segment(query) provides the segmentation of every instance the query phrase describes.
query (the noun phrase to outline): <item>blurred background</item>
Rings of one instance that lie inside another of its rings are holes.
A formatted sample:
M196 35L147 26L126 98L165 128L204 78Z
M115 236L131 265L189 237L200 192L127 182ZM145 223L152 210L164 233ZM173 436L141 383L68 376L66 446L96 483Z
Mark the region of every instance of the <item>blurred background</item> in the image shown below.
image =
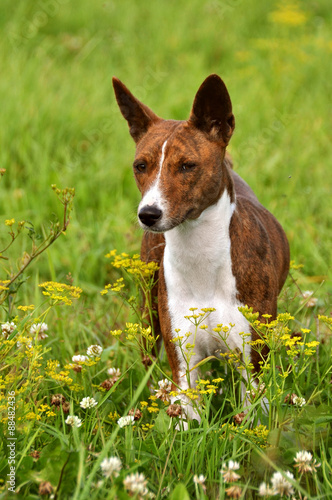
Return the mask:
M331 261L332 212L331 110L332 70L331 5L329 0L309 0L293 2L246 0L139 0L94 0L2 0L0 6L0 88L1 102L0 125L0 167L7 170L0 182L0 208L1 248L9 238L5 219L30 220L38 233L46 233L51 219L61 216L61 209L50 186L75 187L74 213L68 230L34 266L38 269L38 279L62 280L70 272L75 282L89 294L103 286L108 273L104 255L115 247L120 252L139 252L141 232L136 223L136 208L140 198L132 174L134 146L125 122L116 106L111 83L113 74L121 79L136 96L164 118L181 119L188 117L194 96L202 81L211 73L217 73L224 79L232 99L236 123L236 130L229 148L234 160L234 168L252 187L261 201L282 222L291 243L292 259L304 265L304 273L314 282L320 283L328 274ZM24 250L29 251L29 237L22 237L15 248L18 259Z

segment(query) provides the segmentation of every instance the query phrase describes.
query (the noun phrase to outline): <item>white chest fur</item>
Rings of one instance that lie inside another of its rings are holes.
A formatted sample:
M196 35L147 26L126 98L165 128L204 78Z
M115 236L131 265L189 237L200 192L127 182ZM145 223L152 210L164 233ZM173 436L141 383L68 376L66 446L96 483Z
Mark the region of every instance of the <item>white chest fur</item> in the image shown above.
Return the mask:
M240 304L237 299L236 281L232 271L232 266L230 248L229 224L235 208L225 190L218 203L205 210L197 220L187 221L179 226L165 233L166 245L164 257L164 271L167 290L169 311L171 318L172 336L183 335L190 332L187 342L193 343L195 337L195 354L190 361L190 368L209 355L215 354L218 350L223 352L237 347L243 351L243 339L239 334L243 332L249 333L250 329L247 321L238 310ZM195 328L184 316L189 315L192 307L202 308L211 307L217 309L207 318L208 330L198 330L195 336ZM229 325L234 324L227 339L228 348L213 331L217 324ZM183 376L187 367L179 348L177 346L181 387L186 387L186 377ZM197 371L193 370L190 375L191 385L195 385ZM247 360L250 354L248 347L243 354ZM175 329L181 329L180 334L175 333Z

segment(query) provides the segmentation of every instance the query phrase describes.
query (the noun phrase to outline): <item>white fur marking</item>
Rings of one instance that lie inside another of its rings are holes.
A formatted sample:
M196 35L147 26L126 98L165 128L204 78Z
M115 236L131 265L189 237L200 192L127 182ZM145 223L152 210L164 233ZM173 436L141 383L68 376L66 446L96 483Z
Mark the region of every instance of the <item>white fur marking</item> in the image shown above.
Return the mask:
M159 166L159 170L157 180L158 183L159 179L161 172L165 157L165 149L167 144L167 140L163 143L161 155Z
M208 331L197 329L194 352L197 353L190 359L190 368L208 356L214 354L218 351L227 352L227 346L216 336L209 334L217 324L229 325L231 323L236 325L231 328L227 341L230 349L238 348L243 352L243 340L239 334L243 332L250 333L250 327L248 322L238 310L240 304L237 299L236 281L232 272L231 247L229 232L229 224L235 208L235 204L231 202L226 189L218 202L204 211L197 220L189 220L165 233L166 244L164 258L164 269L173 336L184 335L190 331L190 337L185 341L192 344L194 340L195 328L184 316L190 314L189 309L193 307L201 308L212 307L217 310L211 313L207 320ZM186 364L179 347L175 346L179 362L180 385L185 390L188 386L186 375ZM187 416L199 418L197 412L184 396L183 401L187 403ZM196 369L190 372L190 384L193 388L199 372ZM250 349L247 345L243 354L246 360L250 360ZM175 328L181 330L180 334L174 334Z
M141 201L138 208L138 212L145 206L150 206L155 205L164 212L165 212L167 204L161 193L159 184L163 165L165 158L165 150L167 143L167 139L162 145L160 161L159 162L159 169L155 180L149 190L146 192Z

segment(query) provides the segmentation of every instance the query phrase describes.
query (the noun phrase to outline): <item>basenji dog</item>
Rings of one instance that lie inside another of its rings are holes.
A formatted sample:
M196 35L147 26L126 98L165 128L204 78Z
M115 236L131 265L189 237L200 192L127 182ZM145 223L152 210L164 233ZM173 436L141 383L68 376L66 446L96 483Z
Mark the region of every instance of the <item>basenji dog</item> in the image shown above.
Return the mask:
M275 320L277 312L277 299L289 271L289 245L282 227L273 215L260 204L255 194L233 169L226 148L234 131L235 123L230 96L222 79L213 73L202 83L195 97L189 119L184 121L164 120L133 96L123 83L113 77L115 94L121 113L128 122L130 133L136 144L136 153L133 165L135 179L142 196L138 209L138 221L144 232L141 249L141 258L145 261L156 261L160 267L153 293L158 296L154 306L158 314L154 322L154 330L157 335L161 332L175 385L183 389L194 387L198 375L196 365L208 356L231 349L240 349L246 361L250 360L258 373L261 354L243 342L242 332L251 333L252 340L258 339L258 335L239 310L239 306L247 305L261 316L268 314ZM196 329L185 317L192 307L216 309L207 316L208 330ZM190 359L190 381L186 376L187 364L177 343L172 342L180 330L190 344L195 341L194 355ZM212 329L221 324L230 326L226 347L217 335L211 335ZM188 417L199 419L197 412L189 405L186 412Z

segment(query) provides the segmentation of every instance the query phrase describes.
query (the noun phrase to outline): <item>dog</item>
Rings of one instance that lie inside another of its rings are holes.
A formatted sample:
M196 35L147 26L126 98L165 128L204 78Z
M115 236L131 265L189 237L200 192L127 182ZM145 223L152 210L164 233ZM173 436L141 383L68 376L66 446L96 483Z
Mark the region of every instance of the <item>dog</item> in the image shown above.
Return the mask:
M230 96L224 83L218 75L212 74L206 78L196 93L189 119L182 121L162 119L132 94L120 80L113 78L114 91L121 113L128 123L130 133L136 144L136 152L133 167L136 182L142 196L138 209L138 221L144 232L141 248L141 259L147 262L156 261L160 267L152 294L158 298L153 304L157 313L153 325L156 336L161 332L175 385L183 390L194 386L197 378L197 364L209 355L240 348L246 361L251 360L255 373L259 372L262 356L247 344L243 351L243 332L251 333L251 339L255 340L259 337L239 310L240 306L247 305L257 312L261 321L266 321L263 315L270 315L271 320L276 318L278 297L289 271L289 244L284 231L274 216L260 204L255 194L233 169L231 161L226 149L235 128L235 123ZM193 307L215 309L207 315L207 330L196 329L185 317ZM190 343L195 343L194 353L189 361L190 381L186 376L188 366L179 345L171 340L180 334ZM230 326L227 345L218 337L209 333L219 324ZM199 418L196 410L188 404L187 418ZM182 403L188 403L186 396L181 395Z

